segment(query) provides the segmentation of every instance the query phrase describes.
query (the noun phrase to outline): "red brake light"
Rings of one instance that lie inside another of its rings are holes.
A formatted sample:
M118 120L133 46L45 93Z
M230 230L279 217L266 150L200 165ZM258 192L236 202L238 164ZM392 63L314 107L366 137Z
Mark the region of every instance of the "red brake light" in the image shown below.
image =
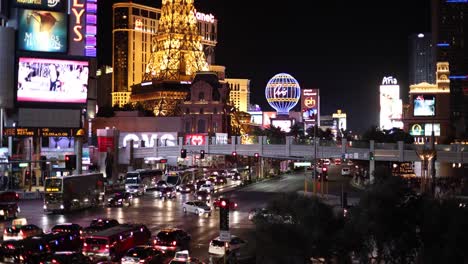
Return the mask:
M224 201L221 201L221 206L224 207L226 206L226 201L222 200Z
M328 168L324 167L323 166L322 171L326 172L328 170L326 169Z
M84 245L82 246L87 247L87 243L86 242L82 244Z
M107 250L109 247L109 245L107 243L106 246Z
M238 206L236 202L234 205L236 208Z
M172 244L174 246L178 243L175 241L173 241Z
M7 234L8 233L6 229L4 230L4 234Z
M54 259L53 258L52 263L56 263L58 262Z
M20 230L19 234L22 238L24 235L23 230Z

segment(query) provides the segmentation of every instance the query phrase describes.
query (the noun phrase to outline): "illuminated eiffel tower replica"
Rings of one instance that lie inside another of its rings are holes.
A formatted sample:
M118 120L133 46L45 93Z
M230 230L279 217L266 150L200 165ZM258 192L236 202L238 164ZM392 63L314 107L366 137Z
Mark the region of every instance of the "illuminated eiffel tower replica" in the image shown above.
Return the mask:
M209 69L203 50L201 42L201 37L198 33L197 20L195 15L194 0L162 0L161 16L158 27L158 31L152 42L152 53L146 68L146 72L143 77L143 83L134 86L130 101L134 103L138 102L142 103L145 109L150 109L154 112L156 116L172 116L177 115L177 105L188 97L190 83L198 71L208 71Z

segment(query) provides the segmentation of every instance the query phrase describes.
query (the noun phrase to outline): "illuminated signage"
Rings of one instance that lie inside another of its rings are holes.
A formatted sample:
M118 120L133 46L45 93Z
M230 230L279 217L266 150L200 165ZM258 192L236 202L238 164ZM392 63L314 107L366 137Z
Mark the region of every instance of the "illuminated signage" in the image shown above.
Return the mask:
M67 51L67 36L68 32L67 27L67 14L56 12L25 9L20 9L18 12L18 49L26 51L49 52L58 52L63 53Z
M58 192L61 190L59 188L55 187L48 187L47 189L46 187L46 192Z
M96 56L96 48L97 42L96 38L97 32L97 0L70 0L70 17L69 30L71 35L69 39L69 54L72 55L94 57Z
M64 11L66 7L67 0L13 0L14 2L14 6L22 8L34 9L49 10L60 11Z
M16 136L24 136L28 137L32 136L36 136L36 134L37 134L35 129L25 128L16 128Z
M17 137L23 136L27 137L31 136L48 137L69 137L80 136L82 129L76 129L78 130L66 128L29 128L19 127L17 128L4 128L4 135L7 136L19 136Z
M424 128L425 136L432 136L432 131L434 128L434 136L440 136L440 130L441 128L439 123L426 123L425 125L424 123Z
M411 124L410 127L409 134L413 136L422 136L426 133L424 133L424 129L421 124Z
M86 103L87 97L88 75L89 74L88 61L64 60L20 57L18 64L17 102L23 102L46 103L75 103L82 104Z
M143 24L142 20L138 18L138 19L135 20L135 25L134 29L137 30L141 31L142 29L143 31Z
M423 94L419 95L414 95L413 98L413 107L414 113L413 111L414 116L435 116L435 99L436 101L435 95L432 95Z
M396 78L390 77L384 77L382 84L380 87L380 129L391 129L395 127L402 128L402 121L401 123L403 109L402 102L400 98L400 86L395 84L397 83Z
M155 141L158 141L158 146L175 146L177 142L177 133L145 132L137 132L133 133L120 133L119 138L120 146L126 147L132 139L133 140L135 148L138 148L141 144L142 141L145 147L154 147Z
M319 110L320 106L319 91L318 89L303 89L302 91L301 100L301 104L302 116L304 121L315 122L316 118L318 123L319 121Z
M396 85L398 84L397 79L391 76L387 76L389 77L383 77L382 84L383 85Z
M199 12L198 13L195 9L194 11L195 15L197 19L197 20L206 22L210 23L214 23L215 21L215 19L213 15L211 14L206 14Z
M206 143L205 136L206 138L206 134L187 134L185 137L185 141L186 145L203 145Z
M272 126L280 128L283 131L287 133L289 133L291 129L292 123L293 125L292 120L285 120L277 119L273 119L271 122L271 124Z
M48 128L41 128L40 131L40 135L44 137L70 137L74 135L72 133L71 135L71 130L64 129Z

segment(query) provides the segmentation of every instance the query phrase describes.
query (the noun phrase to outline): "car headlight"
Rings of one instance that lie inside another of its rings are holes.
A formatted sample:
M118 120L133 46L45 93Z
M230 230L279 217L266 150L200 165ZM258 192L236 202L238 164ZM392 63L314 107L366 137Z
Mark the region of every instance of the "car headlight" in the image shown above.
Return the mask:
M64 209L64 205L62 205L64 204L60 205L60 209L64 210L62 209Z
M0 215L4 216L2 215L4 215L4 210L0 210Z
M123 200L122 199L118 199L118 202L122 202Z
M210 195L209 196L208 194L207 199L210 199Z
M190 191L190 188L186 188L186 191Z
M202 199L202 197L200 196L198 196L198 199Z
M108 198L108 202L111 202L112 200L112 198Z
M43 206L44 211L45 210L47 209L47 205L45 203Z

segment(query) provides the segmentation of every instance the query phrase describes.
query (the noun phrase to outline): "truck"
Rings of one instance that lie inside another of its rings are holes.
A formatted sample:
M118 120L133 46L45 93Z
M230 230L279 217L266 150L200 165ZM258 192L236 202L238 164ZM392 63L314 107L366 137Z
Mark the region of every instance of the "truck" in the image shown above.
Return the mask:
M104 177L102 173L91 173L87 174L83 174L58 177L45 178L45 187L44 204L43 208L45 212L68 212L81 209L95 207L102 205L104 202L105 187L104 186Z

